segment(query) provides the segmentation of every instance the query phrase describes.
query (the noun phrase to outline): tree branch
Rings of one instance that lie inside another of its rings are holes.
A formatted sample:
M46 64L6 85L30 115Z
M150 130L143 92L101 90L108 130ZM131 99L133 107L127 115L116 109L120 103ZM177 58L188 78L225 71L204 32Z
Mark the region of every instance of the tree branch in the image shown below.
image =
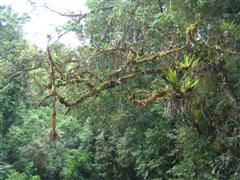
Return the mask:
M47 6L39 6L37 7L41 7L46 9L61 16L68 17L74 18L72 17L78 17L79 19L77 20L81 20L88 16L90 14L97 13L95 12L102 11L111 10L115 7L114 6L100 7L99 7L95 9L90 11L90 12L82 14L83 13L74 14L70 14L62 13L51 8Z

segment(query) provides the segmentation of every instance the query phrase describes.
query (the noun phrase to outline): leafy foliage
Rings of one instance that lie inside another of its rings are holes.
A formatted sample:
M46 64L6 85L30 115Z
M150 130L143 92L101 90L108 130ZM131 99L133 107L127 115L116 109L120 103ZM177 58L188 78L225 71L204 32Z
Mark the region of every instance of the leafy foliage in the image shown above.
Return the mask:
M22 26L27 17L17 15L8 7L0 7L0 101L1 105L0 118L2 144L0 150L0 176L4 179L140 179L240 179L240 143L239 84L240 21L238 0L221 1L205 0L168 1L164 0L127 0L123 1L111 0L105 1L87 0L89 12L85 14L64 13L54 12L70 18L68 23L62 27L58 27L57 31L73 31L85 45L72 49L49 39L47 51L43 53L25 40L21 31ZM66 109L67 115L63 114Z

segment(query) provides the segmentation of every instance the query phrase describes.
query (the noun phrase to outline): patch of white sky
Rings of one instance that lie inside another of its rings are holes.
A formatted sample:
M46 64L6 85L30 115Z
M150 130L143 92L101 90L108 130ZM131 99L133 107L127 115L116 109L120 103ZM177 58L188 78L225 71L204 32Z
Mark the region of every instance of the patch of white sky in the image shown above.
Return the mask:
M30 15L31 19L29 22L27 22L23 28L25 36L25 38L35 44L40 48L44 50L46 49L48 38L46 36L50 34L53 37L57 39L58 35L55 30L57 26L64 25L69 19L68 17L64 17L50 11L44 8L39 7L35 8L32 7L28 0L0 0L0 5L10 5L15 12L22 13L26 13ZM78 13L80 12L84 13L88 11L85 5L86 0L35 0L36 6L42 6L45 2L50 8L63 13L70 12L74 12ZM74 47L81 45L81 43L73 32L67 34L60 38L59 42L66 44L67 46Z

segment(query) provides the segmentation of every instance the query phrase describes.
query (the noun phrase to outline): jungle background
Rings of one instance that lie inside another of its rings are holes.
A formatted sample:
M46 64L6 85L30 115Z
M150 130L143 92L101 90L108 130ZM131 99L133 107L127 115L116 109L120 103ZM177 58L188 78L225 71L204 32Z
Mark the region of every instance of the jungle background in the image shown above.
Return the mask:
M89 12L81 13L57 11L46 5L42 7L69 19L68 23L56 29L58 37L48 36L47 50L40 50L37 46L25 39L22 26L31 18L31 14L18 14L8 6L0 6L0 125L1 129L0 162L0 179L17 180L71 180L104 179L108 180L161 179L240 179L240 37L240 0L92 0L88 0L86 4ZM70 48L57 40L69 32L74 32L82 43L77 48Z

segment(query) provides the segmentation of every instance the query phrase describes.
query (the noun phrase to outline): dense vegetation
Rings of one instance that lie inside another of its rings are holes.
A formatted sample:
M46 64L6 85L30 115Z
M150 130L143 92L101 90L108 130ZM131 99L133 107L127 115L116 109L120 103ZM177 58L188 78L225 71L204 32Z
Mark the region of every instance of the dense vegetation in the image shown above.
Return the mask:
M74 49L60 43L50 36L46 51L41 51L23 38L22 26L31 17L14 13L10 7L0 6L0 124L1 128L0 163L0 179L16 180L61 179L69 180L94 179L118 180L148 179L240 179L240 32L240 4L239 0L115 0L87 0L89 12L85 14L70 12L56 12L53 7L44 7L58 15L70 17L66 25L56 28L60 35L69 32L75 32L84 44Z

